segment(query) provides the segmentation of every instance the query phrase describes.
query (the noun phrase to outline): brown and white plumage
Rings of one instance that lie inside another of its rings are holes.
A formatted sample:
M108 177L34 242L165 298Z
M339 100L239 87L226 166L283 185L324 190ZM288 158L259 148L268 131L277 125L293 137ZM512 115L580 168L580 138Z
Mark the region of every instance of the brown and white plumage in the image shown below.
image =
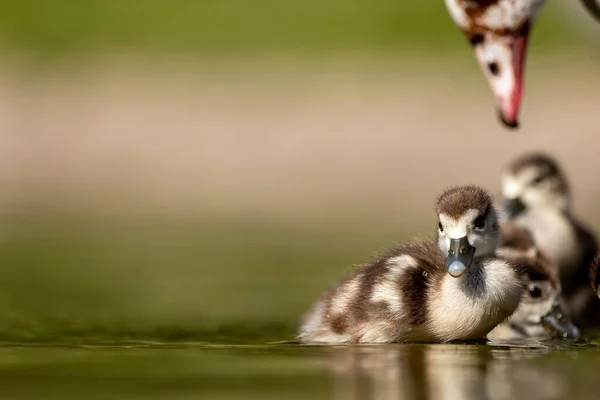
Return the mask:
M517 224L530 230L537 245L556 265L568 311L575 324L585 331L588 327L600 327L600 302L589 288L589 270L594 256L598 250L597 242L594 234L572 215L569 184L557 161L550 156L540 153L530 153L515 159L504 172L502 180L503 204L503 214Z
M482 338L498 324L511 315L518 305L523 291L521 272L517 265L494 255L499 238L499 229L495 209L487 192L477 187L464 186L447 190L438 199L436 210L439 218L437 243L431 240L421 240L399 247L371 263L362 266L329 290L322 297L303 318L297 337L302 343L377 343L419 341L445 341Z
M523 277L526 287L520 305L506 322L496 327L487 337L491 340L505 340L535 338L542 339L553 337L578 338L580 334L579 330L567 316L564 303L561 296L561 285L555 264L536 246L533 236L527 229L523 228L511 221L502 221L501 226L501 241L497 254L503 257L510 257L512 261L521 265L523 269Z
M518 116L523 93L525 64L529 34L533 26L538 13L544 4L546 0L444 0L451 17L472 45L477 59L491 87L496 103L501 121L508 127L514 128L518 127ZM588 10L600 19L600 8L595 0L582 0Z

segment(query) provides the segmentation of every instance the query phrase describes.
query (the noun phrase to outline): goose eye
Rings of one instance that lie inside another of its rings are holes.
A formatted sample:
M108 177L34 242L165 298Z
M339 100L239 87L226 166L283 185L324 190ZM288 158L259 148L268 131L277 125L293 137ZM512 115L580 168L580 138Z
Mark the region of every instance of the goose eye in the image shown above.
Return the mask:
M445 231L443 229L442 223L440 222L438 222L438 227L440 231L441 232Z
M530 285L528 288L529 292L529 296L533 298L538 298L542 296L542 292L540 288L533 285Z
M484 42L485 40L485 38L483 34L479 33L476 33L470 37L469 40L471 42L472 46L476 46Z
M474 227L478 229L480 229L484 228L485 224L485 217L481 215L477 217L474 222Z

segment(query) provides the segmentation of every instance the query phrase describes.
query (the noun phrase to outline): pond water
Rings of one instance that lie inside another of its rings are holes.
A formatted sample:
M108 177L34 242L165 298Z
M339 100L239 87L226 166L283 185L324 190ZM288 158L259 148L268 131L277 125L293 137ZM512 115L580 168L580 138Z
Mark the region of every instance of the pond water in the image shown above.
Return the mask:
M116 398L183 399L431 399L597 399L599 382L596 369L600 362L600 349L595 345L529 344L524 345L420 344L344 347L313 347L289 345L237 346L184 345L35 347L7 346L0 349L0 392L3 398L34 399Z

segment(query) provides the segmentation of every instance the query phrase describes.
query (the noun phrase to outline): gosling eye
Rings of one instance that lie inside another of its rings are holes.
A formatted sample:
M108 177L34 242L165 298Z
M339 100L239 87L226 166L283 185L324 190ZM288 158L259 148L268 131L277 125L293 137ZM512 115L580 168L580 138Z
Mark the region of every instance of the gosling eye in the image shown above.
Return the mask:
M544 179L545 178L541 175L537 175L532 181L532 184L535 185L539 185Z
M443 232L444 230L441 222L442 221L438 222L438 227L440 232Z
M539 298L542 296L542 292L540 288L538 287L533 285L529 285L528 290L529 296L532 298Z
M477 229L483 229L485 226L485 218L483 215L479 215L474 221L474 227Z

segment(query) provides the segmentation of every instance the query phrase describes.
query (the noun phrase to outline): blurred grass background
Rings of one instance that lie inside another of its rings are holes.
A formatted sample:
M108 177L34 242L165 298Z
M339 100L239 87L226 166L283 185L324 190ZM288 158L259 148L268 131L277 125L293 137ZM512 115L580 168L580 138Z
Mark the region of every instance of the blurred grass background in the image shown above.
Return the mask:
M338 0L293 2L284 0L258 0L251 2L236 0L176 0L172 1L154 0L139 2L108 0L91 0L84 2L73 0L28 0L20 2L7 2L0 17L0 42L4 48L46 57L120 50L124 52L156 51L166 53L183 52L203 56L210 54L230 54L252 56L263 52L282 53L326 53L334 51L361 51L411 49L424 52L463 46L457 35L457 29L448 17L443 1L376 0L371 2L364 0ZM578 4L567 6L550 2L543 11L536 29L535 45L555 49L559 46L570 46L586 38L582 33L590 21L565 18L565 9L579 7Z
M10 239L5 237L1 244L5 267L0 273L3 291L0 300L2 315L0 339L11 342L116 341L141 340L231 342L266 342L293 338L297 316L307 307L306 300L320 295L324 281L334 281L354 264L367 259L385 236L384 232L366 238L353 233L342 235L332 229L329 235L324 228L311 233L305 229L282 226L267 226L231 220L219 221L167 219L162 218L113 220L67 217L28 216L3 220L5 229L10 229Z
M261 342L292 338L299 315L328 286L356 264L364 262L391 245L430 231L434 195L449 184L478 182L496 190L498 172L508 156L543 144L570 162L568 169L576 178L577 204L592 224L598 220L593 201L596 188L582 180L594 165L594 115L593 87L585 79L597 72L597 29L576 3L550 2L543 11L532 40L532 89L529 116L530 130L516 140L496 125L489 95L468 46L447 15L443 1L359 0L294 1L276 0L149 0L142 2L107 0L29 0L5 3L0 16L0 53L5 61L0 70L0 250L0 339L7 341L67 341L168 340L227 342ZM321 78L283 72L309 70ZM221 77L228 68L238 73ZM178 60L193 60L182 68ZM324 61L339 57L332 65Z

